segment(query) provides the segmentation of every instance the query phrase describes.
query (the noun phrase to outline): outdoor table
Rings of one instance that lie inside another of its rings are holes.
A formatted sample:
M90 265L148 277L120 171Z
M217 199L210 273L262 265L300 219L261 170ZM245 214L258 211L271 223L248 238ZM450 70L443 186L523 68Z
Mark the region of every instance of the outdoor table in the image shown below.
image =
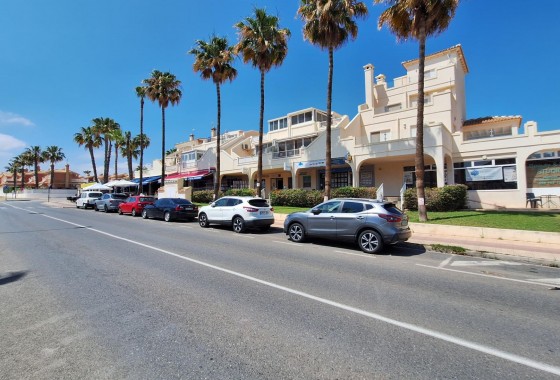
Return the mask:
M556 195L548 194L546 195L541 195L540 197L542 200L543 207L550 208L558 208L559 206L556 202L555 198L560 198L560 196Z

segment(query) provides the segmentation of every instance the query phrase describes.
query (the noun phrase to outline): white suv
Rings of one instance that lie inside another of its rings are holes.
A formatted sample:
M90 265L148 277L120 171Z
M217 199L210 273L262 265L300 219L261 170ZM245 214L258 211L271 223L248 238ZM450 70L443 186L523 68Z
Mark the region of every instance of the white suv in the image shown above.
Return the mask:
M248 196L226 196L219 199L207 206L204 206L199 209L198 220L201 227L205 228L212 224L231 225L234 232L240 233L249 228L255 227L263 231L267 231L274 222L273 208L269 205L265 199Z
M104 194L102 192L94 191L86 191L81 193L79 198L76 201L76 207L79 208L83 208L85 209L90 208L94 208L95 202L98 199Z

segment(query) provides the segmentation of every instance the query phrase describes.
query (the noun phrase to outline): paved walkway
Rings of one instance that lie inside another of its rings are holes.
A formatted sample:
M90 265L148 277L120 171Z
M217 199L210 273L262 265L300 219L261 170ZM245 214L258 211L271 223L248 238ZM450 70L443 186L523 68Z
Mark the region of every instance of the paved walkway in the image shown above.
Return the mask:
M491 257L501 259L514 260L549 265L560 266L560 232L556 233L531 231L511 230L488 228L466 227L418 223L411 223L410 226L413 232L412 237L407 243L422 245L429 249L434 245L459 247L468 251L464 253L468 255ZM74 208L75 204L65 199L42 203L51 207L63 207ZM276 213L274 227L282 228L286 215Z

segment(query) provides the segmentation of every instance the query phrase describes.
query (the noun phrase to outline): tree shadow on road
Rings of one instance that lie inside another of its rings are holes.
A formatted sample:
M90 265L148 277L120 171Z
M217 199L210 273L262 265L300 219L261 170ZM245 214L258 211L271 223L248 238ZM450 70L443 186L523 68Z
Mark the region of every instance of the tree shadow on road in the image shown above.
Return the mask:
M27 274L27 271L20 271L16 272L11 272L6 275L0 275L0 286L3 285L20 280L22 278Z

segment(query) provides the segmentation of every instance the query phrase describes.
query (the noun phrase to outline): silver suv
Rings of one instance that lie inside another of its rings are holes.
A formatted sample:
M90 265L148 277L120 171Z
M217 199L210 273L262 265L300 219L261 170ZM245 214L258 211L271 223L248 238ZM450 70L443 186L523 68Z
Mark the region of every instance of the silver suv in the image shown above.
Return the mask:
M298 212L290 214L286 217L283 230L293 242L303 242L306 237L315 237L355 242L363 252L371 254L380 252L386 244L393 244L406 241L411 237L411 231L408 225L408 216L400 211L393 203L389 202L370 199L342 198L336 198L320 204L305 212Z
M198 217L199 225L204 228L209 227L210 224L214 224L231 225L234 232L240 233L245 231L248 228L255 227L264 231L268 230L274 222L273 208L269 205L265 199L248 196L226 196L219 199L207 206L204 206L199 209Z

